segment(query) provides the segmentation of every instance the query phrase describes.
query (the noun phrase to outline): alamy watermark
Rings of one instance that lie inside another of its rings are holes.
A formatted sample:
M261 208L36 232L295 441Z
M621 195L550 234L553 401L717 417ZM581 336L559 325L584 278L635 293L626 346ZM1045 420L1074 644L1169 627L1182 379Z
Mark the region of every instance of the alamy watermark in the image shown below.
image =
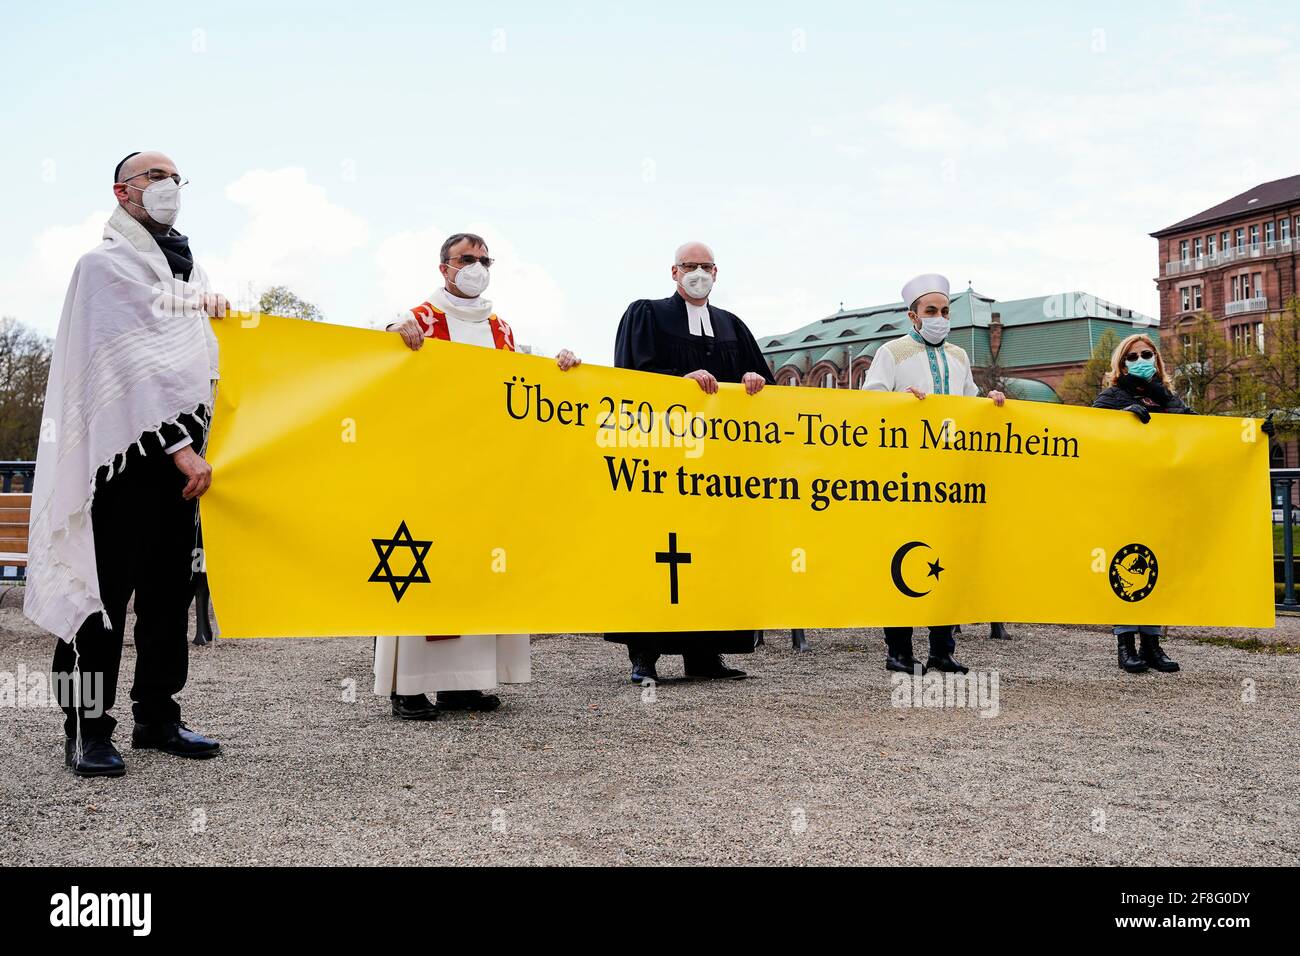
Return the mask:
M965 708L977 710L981 718L996 718L1000 712L999 691L999 673L994 671L961 674L932 671L922 674L919 668L913 674L895 673L891 674L891 706L903 708Z
M80 701L84 716L94 718L102 716L105 711L104 674L97 672L79 672L51 675L39 670L30 671L20 662L15 672L0 671L0 707L32 709L69 707L75 701Z

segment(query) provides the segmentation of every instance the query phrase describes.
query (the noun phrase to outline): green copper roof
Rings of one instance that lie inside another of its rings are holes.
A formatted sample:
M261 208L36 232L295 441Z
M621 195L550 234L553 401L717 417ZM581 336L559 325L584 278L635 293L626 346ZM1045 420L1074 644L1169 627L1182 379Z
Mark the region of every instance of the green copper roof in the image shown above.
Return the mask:
M835 346L817 355L812 364L815 365L824 361L829 361L839 369L843 369L847 364L848 360L849 350L844 346Z
M811 365L807 351L797 351L793 352L786 352L768 353L767 356L772 363L775 371L787 366L795 367L801 374L806 374Z
M1061 400L1055 391L1046 383L1035 379L1019 378L1009 378L1004 381L1006 395L1012 399L1053 403L1061 403Z
M1086 293L1076 292L1001 302L968 289L951 298L952 342L965 349L976 367L987 367L991 362L989 331L993 312L998 311L1003 328L998 360L1001 367L1010 369L1035 365L1086 361L1097 339L1105 328L1113 328L1122 336L1137 326L1158 327L1158 321ZM880 344L903 334L911 327L902 302L872 307L843 310L782 335L762 337L758 343L776 367L794 365L804 372L815 363L835 354L835 346L846 346L852 356L873 355ZM831 359L843 370L845 359Z
M1047 364L1084 362L1089 359L1096 343L1106 329L1112 329L1121 340L1136 329L1131 323L1108 319L1062 319L1048 324L1029 325L1004 329L998 362L1004 369Z

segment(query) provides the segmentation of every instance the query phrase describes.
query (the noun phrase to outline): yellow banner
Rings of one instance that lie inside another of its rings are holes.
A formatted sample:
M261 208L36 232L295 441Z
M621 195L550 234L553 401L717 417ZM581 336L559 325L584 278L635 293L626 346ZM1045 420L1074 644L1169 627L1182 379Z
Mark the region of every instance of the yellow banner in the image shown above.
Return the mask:
M393 334L264 316L217 320L222 370L209 453L215 481L201 502L207 569L223 637L315 636L883 626L988 621L1271 626L1274 622L1267 447L1253 420L1155 415L1145 427L1128 413L1010 401L1000 410L984 399L771 387L752 397L730 384L708 397L692 381L588 365L562 373L551 360L435 341L414 354Z

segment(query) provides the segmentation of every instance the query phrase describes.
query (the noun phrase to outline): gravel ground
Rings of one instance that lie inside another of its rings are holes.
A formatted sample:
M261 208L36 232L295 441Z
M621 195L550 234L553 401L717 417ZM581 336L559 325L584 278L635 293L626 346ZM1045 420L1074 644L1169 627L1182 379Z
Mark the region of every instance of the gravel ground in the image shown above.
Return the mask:
M0 707L0 824L7 862L22 864L260 864L522 863L1123 864L1295 864L1300 846L1297 794L1300 655L1259 653L1203 642L1206 637L1259 638L1300 645L1300 618L1282 618L1274 632L1177 630L1166 646L1185 668L1179 675L1124 675L1115 667L1113 638L1101 628L1014 625L1012 642L989 641L985 625L968 626L957 656L974 669L998 676L998 715L982 718L977 708L893 707L880 631L809 631L812 653L793 653L784 631L744 662L751 679L721 684L672 682L680 659L665 666L653 701L627 682L623 650L588 634L534 638L534 683L503 689L503 709L486 716L451 715L429 724L398 723L370 692L371 643L357 639L230 641L192 650L190 680L182 699L188 723L223 740L224 756L202 763L124 749L129 773L120 780L78 781L63 766L58 711L27 706ZM48 671L51 641L25 622L10 595L0 608L0 672ZM130 710L119 706L118 744L129 744ZM127 647L120 698L126 699L134 652Z

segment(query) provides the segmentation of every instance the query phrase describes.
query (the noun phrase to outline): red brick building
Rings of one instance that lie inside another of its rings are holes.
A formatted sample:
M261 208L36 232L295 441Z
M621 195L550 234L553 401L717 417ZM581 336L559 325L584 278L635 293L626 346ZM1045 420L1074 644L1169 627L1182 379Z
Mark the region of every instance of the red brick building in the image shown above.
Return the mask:
M1300 291L1300 175L1260 185L1154 233L1159 249L1160 329L1167 342L1205 311L1224 326L1225 336L1238 348L1263 348L1265 319L1278 314ZM1297 443L1288 440L1286 449L1274 446L1274 466L1297 465Z
M1264 319L1281 311L1300 287L1300 175L1261 185L1151 235L1159 242L1159 279L1161 331L1168 335L1206 311L1223 324L1228 338L1238 344L1260 344Z

